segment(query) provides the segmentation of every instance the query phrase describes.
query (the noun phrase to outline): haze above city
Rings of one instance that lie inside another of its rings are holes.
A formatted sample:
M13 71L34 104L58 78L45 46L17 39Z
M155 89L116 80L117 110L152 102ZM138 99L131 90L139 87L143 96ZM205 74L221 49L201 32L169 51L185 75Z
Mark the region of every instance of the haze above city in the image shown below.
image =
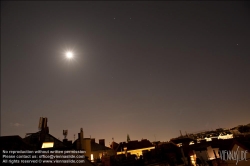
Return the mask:
M68 139L73 140L83 127L84 136L99 139L105 139L106 145L113 139L117 142L126 141L128 133L131 140L149 139L151 141L166 141L180 135L180 131L189 133L220 128L228 128L249 123L250 101L250 20L250 3L245 1L202 2L142 1L97 2L83 1L42 1L38 2L24 1L19 2L11 1L3 1L1 5L1 136L10 135L19 135L23 138L26 133L38 132L39 117L47 117L50 134L63 140L63 130L68 130Z

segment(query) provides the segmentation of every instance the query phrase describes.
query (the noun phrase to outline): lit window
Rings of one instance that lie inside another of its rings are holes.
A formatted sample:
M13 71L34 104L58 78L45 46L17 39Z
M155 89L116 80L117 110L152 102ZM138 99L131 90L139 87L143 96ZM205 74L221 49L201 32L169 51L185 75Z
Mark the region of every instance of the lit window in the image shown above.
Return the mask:
M181 147L182 145L182 143L177 144L178 147Z
M103 155L102 153L99 153L99 158L101 159Z
M54 146L54 142L44 142L43 141L42 148L52 148Z
M92 153L91 155L91 159L92 163L94 161L94 157Z
M190 145L194 144L194 141L192 141L188 144Z
M190 157L192 165L196 165L196 161L197 157L195 153L194 155L191 155Z

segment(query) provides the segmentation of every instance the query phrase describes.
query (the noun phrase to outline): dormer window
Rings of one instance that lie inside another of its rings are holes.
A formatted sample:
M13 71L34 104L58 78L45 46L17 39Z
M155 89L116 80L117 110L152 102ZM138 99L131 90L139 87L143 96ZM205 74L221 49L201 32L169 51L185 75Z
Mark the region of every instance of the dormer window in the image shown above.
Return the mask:
M54 142L43 142L42 147L43 148L53 148L54 144Z

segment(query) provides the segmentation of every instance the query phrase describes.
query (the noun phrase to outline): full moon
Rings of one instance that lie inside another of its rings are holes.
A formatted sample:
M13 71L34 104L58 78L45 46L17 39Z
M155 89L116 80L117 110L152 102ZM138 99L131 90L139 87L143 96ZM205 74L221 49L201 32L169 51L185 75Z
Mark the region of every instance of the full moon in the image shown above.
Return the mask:
M73 57L73 53L72 52L68 52L67 51L66 56L68 59L72 59Z

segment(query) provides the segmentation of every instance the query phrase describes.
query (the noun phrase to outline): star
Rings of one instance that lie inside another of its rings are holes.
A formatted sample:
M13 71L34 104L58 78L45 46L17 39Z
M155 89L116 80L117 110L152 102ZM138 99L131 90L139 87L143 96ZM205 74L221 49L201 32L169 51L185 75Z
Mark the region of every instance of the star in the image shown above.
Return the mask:
M237 45L238 47L238 44Z
M115 19L115 18L114 17L114 19Z

